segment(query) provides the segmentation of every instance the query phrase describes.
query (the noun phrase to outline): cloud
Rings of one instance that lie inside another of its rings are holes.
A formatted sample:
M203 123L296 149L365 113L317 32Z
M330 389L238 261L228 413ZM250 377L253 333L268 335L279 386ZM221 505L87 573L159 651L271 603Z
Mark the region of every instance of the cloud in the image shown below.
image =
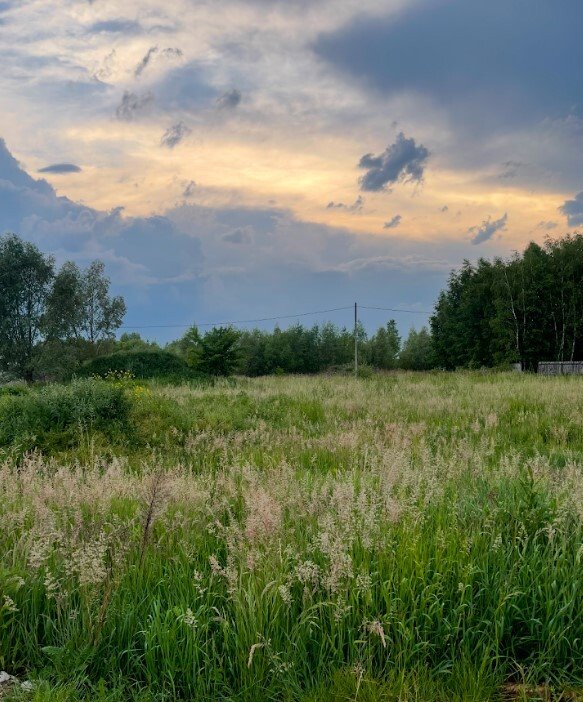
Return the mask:
M241 92L237 89L231 89L220 96L216 101L217 107L222 110L227 109L234 109L241 103L242 97Z
M81 167L77 165L70 163L58 163L49 165L38 170L39 173L64 174L74 173L78 173L82 171Z
M140 95L126 90L123 94L121 102L116 110L116 115L119 120L128 121L134 120L137 116L151 105L154 100L154 95L150 92Z
M583 93L583 49L579 29L583 24L583 5L580 0L562 0L558 13L556 0L539 0L534 10L531 0L424 0L404 3L401 13L387 13L384 17L363 13L340 28L320 35L313 44L316 53L357 85L385 98L400 95L418 95L428 99L446 112L458 129L482 132L504 127L536 123L545 118L568 114Z
M565 203L560 207L558 209L567 219L569 226L578 226L583 225L583 191L576 195L574 199L565 201Z
M147 67L151 61L154 55L158 52L158 46L154 46L149 48L147 52L143 57L136 67L134 71L134 75L137 79Z
M355 201L355 202L350 205L347 205L341 202L337 203L333 201L329 202L326 207L328 209L339 209L344 210L348 212L357 213L362 211L365 201L363 197L359 195Z
M252 229L248 227L238 228L230 232L226 233L221 237L222 241L227 242L233 244L248 244L252 243Z
M59 263L69 258L83 265L97 257L105 262L116 293L124 295L128 305L127 325L187 324L197 320L246 319L337 307L357 299L380 305L389 300L395 307L430 309L452 266L461 261L469 246L468 242L418 242L395 235L390 238L359 234L296 219L291 212L276 208L212 207L183 203L161 216L129 217L118 207L106 213L58 196L48 182L30 177L0 141L0 232L13 231L55 255ZM386 313L369 311L365 322L370 330L386 322ZM326 314L308 321L348 323L348 313L339 312L334 316ZM149 331L163 342L179 334L175 328ZM397 318L404 334L418 316L414 315L401 315ZM192 183L181 182L186 190Z
M540 221L537 226L536 228L538 229L550 231L558 227L558 223L554 221Z
M183 53L181 49L173 47L169 47L162 50L161 53L162 56L170 58L183 58Z
M471 242L472 244L477 245L489 240L496 233L500 231L505 231L508 217L506 212L503 216L496 220L491 220L490 216L478 226L471 227L467 232L473 235Z
M180 58L184 55L181 49L172 47L165 48L160 51L158 46L152 46L146 53L136 67L134 71L134 76L138 79L152 61L156 55L159 55L166 58Z
M519 170L523 168L526 165L518 161L510 160L502 163L503 169L498 177L501 179L512 179L516 178Z
M413 138L407 138L402 132L397 135L396 140L380 155L367 154L362 157L358 165L360 169L365 169L366 173L358 180L363 191L378 191L389 190L389 186L393 185L398 182L414 182L418 183L422 181L425 167L430 154L428 150L422 145L417 145Z
M137 22L131 20L121 19L110 19L112 20L97 21L89 27L89 33L113 33L136 34L142 31L141 25Z
M184 198L188 199L192 197L194 194L196 186L196 182L194 180L190 180L184 184L184 189L182 194Z
M385 222L383 227L384 229L388 229L397 228L400 224L402 220L402 216L398 214L394 216L390 219L391 220Z
M182 122L178 122L167 129L161 139L161 145L171 149L180 143L186 137L191 133L191 129Z
M169 112L180 111L188 111L197 112L202 108L208 106L217 95L217 91L207 83L207 75L202 65L194 60L183 65L174 67L167 71L154 87L157 103L160 107Z
M0 234L12 231L38 244L40 248L55 253L59 259L65 257L83 261L100 258L111 264L117 280L128 284L157 285L180 278L195 277L201 266L202 260L199 239L184 233L174 222L165 217L124 217L122 208L116 208L108 212L101 211L76 203L65 197L59 197L48 182L31 178L11 155L4 142L0 140Z

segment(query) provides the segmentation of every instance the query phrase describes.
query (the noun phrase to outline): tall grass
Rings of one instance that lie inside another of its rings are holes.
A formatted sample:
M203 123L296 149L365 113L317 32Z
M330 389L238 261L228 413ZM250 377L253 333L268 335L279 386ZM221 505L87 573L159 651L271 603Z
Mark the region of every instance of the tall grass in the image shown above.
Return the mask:
M510 681L562 690L583 685L583 411L579 379L522 378L510 375L399 375L370 379L272 378L202 387L152 385L146 393L128 387L136 436L143 436L150 421L158 444L113 442L106 457L95 454L75 465L75 451L6 461L0 469L0 668L46 681L36 688L37 700L119 699L250 700L490 700Z

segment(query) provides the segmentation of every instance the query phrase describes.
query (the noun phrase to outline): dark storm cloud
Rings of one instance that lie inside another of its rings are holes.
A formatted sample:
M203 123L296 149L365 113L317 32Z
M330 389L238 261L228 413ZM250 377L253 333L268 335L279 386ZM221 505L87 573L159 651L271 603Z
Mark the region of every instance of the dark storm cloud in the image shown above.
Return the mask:
M242 96L240 91L236 89L233 89L226 92L217 99L216 104L219 109L235 109L240 103L242 99Z
M186 235L166 217L124 217L120 208L105 212L78 204L65 197L59 197L46 181L32 179L11 155L4 142L0 139L0 235L9 230L35 242L42 248L57 253L66 252L66 256L81 260L99 257L115 268L117 277L127 280L154 283L195 275L202 262L199 239Z
M177 124L173 125L167 129L161 139L161 145L171 149L180 143L186 137L191 133L191 129L182 122L178 122Z
M393 143L380 155L367 154L362 157L358 165L362 169L367 171L359 180L362 191L379 191L386 190L397 182L422 182L425 166L430 154L428 150L422 145L417 145L413 138L406 138L401 131Z
M503 216L496 220L492 220L490 216L480 224L482 225L472 227L467 231L472 235L471 244L478 245L489 240L496 232L505 231L508 217L506 212Z
M154 101L154 95L150 92L140 95L126 90L123 94L121 102L116 110L116 115L118 119L125 121L132 121Z
M380 303L389 300L399 307L428 309L447 279L448 270L465 256L470 242L448 244L437 242L414 242L405 237L367 236L295 219L292 213L273 208L214 208L186 204L186 200L164 216L126 218L121 207L105 213L58 196L48 182L30 177L0 141L0 232L13 231L55 255L59 263L69 258L83 265L96 258L103 260L116 291L127 299L127 325L187 324L196 319L233 319L290 314L314 308L314 299L322 309L345 304L345 300L363 299ZM408 315L399 318L404 334L418 316ZM177 330L155 331L160 340L170 340ZM351 320L346 312L338 312L334 320L341 324ZM368 317L368 325L385 324L384 312L380 318Z
M390 221L385 222L383 228L386 229L390 229L397 228L400 224L402 220L402 216L398 214L394 216L389 220Z
M576 195L574 199L565 201L565 203L558 209L567 219L569 226L579 226L583 225L583 191Z
M407 92L427 96L447 110L454 121L465 129L481 130L501 126L536 122L545 117L563 115L583 106L583 44L579 30L583 25L583 3L579 0L478 0L426 0L414 3L395 17L363 17L334 32L319 36L314 46L316 53L342 72L385 96Z
M66 174L73 173L78 173L82 171L81 167L77 165L70 163L57 163L49 165L38 170L39 173Z

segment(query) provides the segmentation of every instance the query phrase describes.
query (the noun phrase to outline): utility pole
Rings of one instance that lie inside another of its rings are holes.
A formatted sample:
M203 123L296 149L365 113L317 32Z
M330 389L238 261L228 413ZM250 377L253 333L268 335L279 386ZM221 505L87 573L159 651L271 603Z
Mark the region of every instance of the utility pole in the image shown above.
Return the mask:
M358 376L358 311L357 304L355 301L354 306L354 372L356 379Z

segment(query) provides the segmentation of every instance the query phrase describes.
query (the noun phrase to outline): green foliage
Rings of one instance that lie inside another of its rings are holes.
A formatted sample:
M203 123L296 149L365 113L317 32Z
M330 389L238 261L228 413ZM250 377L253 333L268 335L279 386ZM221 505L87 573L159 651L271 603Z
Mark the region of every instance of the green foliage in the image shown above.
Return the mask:
M75 263L65 262L60 270L55 274L53 257L43 255L36 246L11 234L0 238L0 372L12 372L29 382L35 379L60 379L69 377L77 365L88 357L106 351L122 321L126 308L122 297L110 297L109 290L110 281L105 276L103 262L95 261L82 272Z
M201 337L197 327L193 324L180 339L172 342L166 346L166 350L170 351L181 357L185 361L193 368L197 366L200 358L201 348Z
M543 247L532 242L521 255L517 254L509 260L496 259L492 262L481 259L474 265L466 261L460 270L452 273L446 290L440 294L431 323L437 365L444 368L493 366L511 362L520 362L525 370L535 370L539 361L583 360L583 234L574 234L555 240L548 240Z
M227 376L232 375L237 366L239 351L238 346L239 332L231 327L219 327L208 330L200 340L199 347L192 350L189 355L189 362L198 370L210 376Z
M161 350L159 345L154 341L144 340L138 332L126 333L128 332L122 334L118 340L113 345L112 351L117 353L152 351L156 351Z
M110 281L105 275L104 264L100 261L93 261L88 268L82 271L73 262L66 262L55 277L47 302L47 310L44 321L48 338L71 339L85 339L93 345L113 337L115 331L121 324L127 308L122 297L110 297L109 291Z
M434 355L433 346L430 334L426 328L422 327L419 331L412 329L404 343L399 359L400 367L407 370L412 370L419 371L431 369L434 365Z
M79 370L79 374L85 376L104 376L113 371L127 371L137 378L141 379L152 378L183 379L194 376L192 371L182 359L167 351L159 350L139 351L121 352L105 356L98 357L89 361Z
M16 448L21 452L37 449L48 452L70 448L78 445L86 434L97 431L110 439L130 432L130 403L121 388L95 380L80 380L67 385L50 385L20 395L0 396L0 448Z
M399 354L401 346L401 340L394 320L390 320L385 327L380 327L374 336L372 336L365 349L367 361L373 366L380 369L393 369L398 366Z
M47 297L54 274L54 258L43 255L35 245L22 240L14 234L8 234L0 238L0 366L2 370L13 371L28 382L33 379L35 363L36 346L41 337L41 332Z

